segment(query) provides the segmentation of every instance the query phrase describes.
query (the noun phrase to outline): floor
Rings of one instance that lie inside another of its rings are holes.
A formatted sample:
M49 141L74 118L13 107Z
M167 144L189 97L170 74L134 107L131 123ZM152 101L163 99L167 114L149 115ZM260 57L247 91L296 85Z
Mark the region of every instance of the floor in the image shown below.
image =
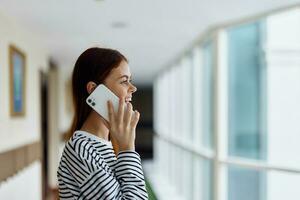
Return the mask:
M49 189L49 192L48 190L46 200L59 200L58 189L58 188L54 189Z

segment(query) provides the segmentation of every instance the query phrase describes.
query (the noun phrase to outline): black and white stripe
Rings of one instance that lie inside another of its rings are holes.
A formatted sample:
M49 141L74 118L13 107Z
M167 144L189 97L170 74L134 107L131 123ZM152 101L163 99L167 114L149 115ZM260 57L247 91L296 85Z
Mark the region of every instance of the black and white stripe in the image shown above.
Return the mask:
M117 156L114 153L111 143L103 139L84 131L76 131L70 139L65 145L58 168L57 175L59 186L59 196L61 200L69 199L90 200L109 199L148 199L144 177L142 168L140 155L136 151L128 150L119 152Z

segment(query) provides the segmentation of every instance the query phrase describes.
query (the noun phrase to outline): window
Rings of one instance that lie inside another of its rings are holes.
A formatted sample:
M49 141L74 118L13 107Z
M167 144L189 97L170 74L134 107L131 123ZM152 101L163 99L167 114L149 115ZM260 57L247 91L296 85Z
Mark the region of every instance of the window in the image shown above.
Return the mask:
M156 79L155 86L155 103L158 120L156 143L158 147L154 149L158 159L158 168L183 199L224 200L267 200L300 199L300 191L298 187L300 180L300 134L299 120L300 116L300 23L300 8L295 8L246 23L228 27L219 27L206 37L198 44L172 64L172 68Z

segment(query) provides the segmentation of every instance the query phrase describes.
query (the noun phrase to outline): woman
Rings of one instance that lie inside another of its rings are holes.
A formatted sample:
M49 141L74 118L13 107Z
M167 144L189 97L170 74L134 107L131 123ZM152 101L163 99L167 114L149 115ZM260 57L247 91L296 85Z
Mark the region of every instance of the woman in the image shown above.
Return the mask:
M72 77L72 88L75 113L70 133L62 154L57 173L60 199L148 199L141 163L140 155L136 152L134 146L136 127L140 115L138 111L133 111L132 104L130 103L132 95L137 89L131 82L131 75L127 60L120 52L111 49L97 48L90 48L81 54L75 64ZM109 122L89 107L85 101L89 94L96 88L98 84L103 84L119 97L119 108L114 108L111 102L108 102ZM125 102L127 105L125 110Z

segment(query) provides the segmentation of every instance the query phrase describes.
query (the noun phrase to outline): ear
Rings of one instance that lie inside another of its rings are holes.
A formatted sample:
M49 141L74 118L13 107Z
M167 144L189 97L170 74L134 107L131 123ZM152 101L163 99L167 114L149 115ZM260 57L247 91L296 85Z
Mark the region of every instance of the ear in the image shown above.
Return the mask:
M91 81L89 81L86 86L86 87L88 94L92 93L95 88L96 88L97 84Z

